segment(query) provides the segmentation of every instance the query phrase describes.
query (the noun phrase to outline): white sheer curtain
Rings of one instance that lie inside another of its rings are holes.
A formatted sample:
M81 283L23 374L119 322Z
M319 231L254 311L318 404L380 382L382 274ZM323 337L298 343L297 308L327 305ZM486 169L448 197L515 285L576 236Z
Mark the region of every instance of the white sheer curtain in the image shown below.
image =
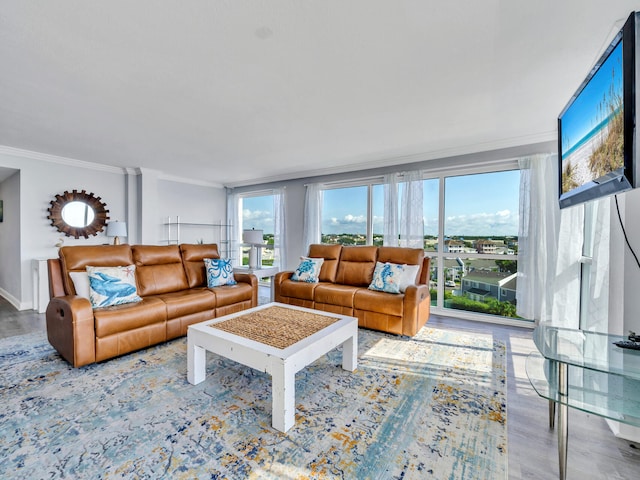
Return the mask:
M422 173L419 171L412 171L403 173L403 183L400 213L400 224L399 228L400 238L399 245L405 247L424 248L424 228L423 205L423 184Z
M551 272L550 283L553 288L553 299L551 315L546 318L540 318L556 325L571 328L579 328L580 306L581 270L582 247L584 236L584 205L578 205L560 210L555 271ZM557 200L557 195L553 198Z
M307 255L309 244L321 243L321 224L322 214L323 192L321 188L321 184L316 183L306 185L306 190L304 210L303 233L303 250L302 255Z
M273 189L274 230L274 265L280 268L281 270L286 268L286 238L285 215L285 194L286 190L283 186L282 188Z
M383 245L388 246L398 246L398 183L397 179L398 177L396 173L384 175L384 216L383 239Z
M606 198L591 203L587 209L589 215L585 218L585 205L578 205L560 210L558 204L557 155L538 155L519 159L521 171L519 252L518 256L517 315L539 322L543 321L570 328L579 328L581 313L588 326L589 320L606 314L608 307L609 244L610 199ZM585 220L591 222L592 228L587 229L588 241L593 244L592 252L584 252L593 256L592 264L583 270L582 258L585 239Z
M585 206L585 219L590 228L585 228L585 235L591 235L586 244L592 244L591 248L586 248L584 253L592 258L591 264L586 264L583 273L583 286L582 291L583 297L582 307L580 328L587 330L603 332L609 331L609 295L610 257L611 203L613 201L611 197L606 197Z
M241 266L240 245L240 241L242 237L241 229L242 225L239 209L239 194L233 193L233 189L227 189L227 224L229 225L228 230L228 246L229 250L227 254L232 261L233 266ZM223 253L221 250L221 256Z
M553 280L555 276L558 247L558 233L560 213L558 204L557 175L557 155L536 155L519 159L520 172L520 220L518 240L518 270L516 300L517 304L517 314L525 318L540 321L545 321L551 318L553 303Z

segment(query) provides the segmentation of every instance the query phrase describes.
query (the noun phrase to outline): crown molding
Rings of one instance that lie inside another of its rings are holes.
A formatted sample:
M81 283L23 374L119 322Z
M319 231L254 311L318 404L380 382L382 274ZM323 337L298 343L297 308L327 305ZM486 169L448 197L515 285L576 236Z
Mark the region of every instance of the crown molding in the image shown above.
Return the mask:
M498 140L446 148L418 153L377 159L372 160L365 157L357 157L358 162L350 163L339 166L262 178L259 183L252 179L225 184L226 187L231 188L285 181L294 179L321 176L400 165L446 158L528 145L553 141L557 141L557 131L541 133ZM362 165L366 161L366 168Z
M143 174L144 169L139 167L117 167L49 154L12 147L0 145L0 155L4 154L12 156L53 163L112 173L127 175L139 175ZM201 186L217 188L225 188L221 183L208 182L200 180L174 176L158 172L158 178L164 180Z
M121 174L125 173L126 168L111 166L65 157L27 150L8 146L0 145L0 154L4 154L24 158L69 166L73 166L106 172Z
M178 183L182 183L200 186L222 189L226 187L220 183L210 182L199 180L182 177L170 175L160 172L158 178L161 180L170 181Z

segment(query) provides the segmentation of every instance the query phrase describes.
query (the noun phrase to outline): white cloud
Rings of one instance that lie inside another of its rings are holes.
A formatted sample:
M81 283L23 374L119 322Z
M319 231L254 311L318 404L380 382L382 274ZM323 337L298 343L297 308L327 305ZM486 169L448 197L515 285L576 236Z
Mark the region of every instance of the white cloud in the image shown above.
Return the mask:
M243 224L243 228L251 228L260 229L267 233L273 233L274 223L273 212L261 210L257 210L243 209L242 214Z
M445 228L447 236L455 236L460 235L465 236L496 236L517 235L518 231L518 215L513 213L509 210L503 210L493 213L489 213L485 212L471 215L466 215L450 216L446 218Z
M362 233L366 231L366 216L358 215L346 214L343 218L332 217L327 221L323 222L323 233L335 234L348 233Z

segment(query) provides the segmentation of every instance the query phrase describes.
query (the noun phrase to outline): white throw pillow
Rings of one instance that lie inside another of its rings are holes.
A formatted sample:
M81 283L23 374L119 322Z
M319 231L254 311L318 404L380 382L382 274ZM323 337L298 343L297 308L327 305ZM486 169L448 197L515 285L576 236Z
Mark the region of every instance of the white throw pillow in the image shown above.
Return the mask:
M400 292L404 293L409 285L414 285L416 282L416 277L418 273L420 266L418 265L411 265L403 264L403 273L400 279L399 286Z
M84 298L89 299L90 297L90 284L88 275L86 271L84 272L70 272L69 274L74 286L75 292L76 290L76 295Z

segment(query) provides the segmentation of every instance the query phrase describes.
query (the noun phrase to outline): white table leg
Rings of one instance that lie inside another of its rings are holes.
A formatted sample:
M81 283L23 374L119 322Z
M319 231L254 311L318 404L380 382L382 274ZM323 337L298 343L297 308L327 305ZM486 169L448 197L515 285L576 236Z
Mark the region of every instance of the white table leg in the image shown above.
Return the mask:
M206 372L206 352L205 348L195 345L192 340L188 337L187 356L187 378L190 384L195 385L205 380Z
M343 343L342 362L342 368L352 372L356 370L357 366L357 329L353 336L352 336Z
M276 365L272 373L272 427L284 433L295 424L295 373L291 367L287 367L287 365L284 361L281 365Z

